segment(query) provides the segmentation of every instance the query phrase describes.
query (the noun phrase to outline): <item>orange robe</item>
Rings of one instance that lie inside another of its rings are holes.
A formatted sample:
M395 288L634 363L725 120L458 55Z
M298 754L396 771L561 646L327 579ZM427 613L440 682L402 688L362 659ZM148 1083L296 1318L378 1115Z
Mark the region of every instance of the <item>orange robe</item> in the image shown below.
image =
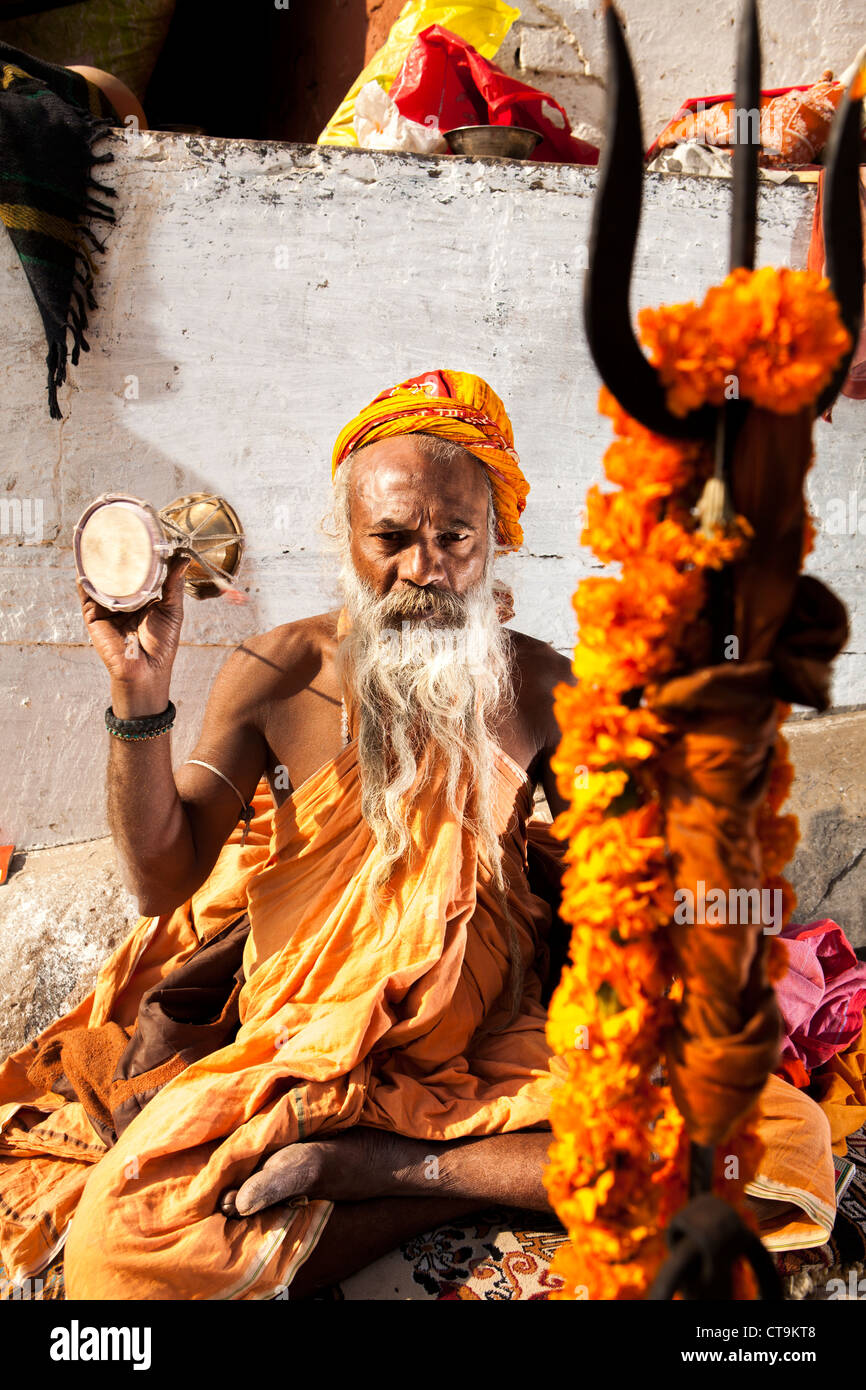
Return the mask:
M550 908L530 891L526 870L526 822L532 811L531 787L523 770L500 748L496 753L492 797L526 979L520 1012L504 1034L487 1031L507 1020L508 939L488 863L471 833L443 805L435 769L413 812L411 834L423 850L413 871L401 874L381 932L368 905L367 881L380 852L361 812L356 739L269 815L259 788L253 836L242 850L234 834L199 899L167 920L143 921L101 974L95 994L55 1027L134 1019L143 970L152 983L247 905L251 923L236 1039L170 1079L107 1150L93 1131L78 1102L27 1094L25 1047L0 1072L0 1247L12 1279L39 1272L68 1232L65 1257L67 1296L72 1299L262 1299L282 1293L317 1242L333 1207L329 1201L296 1199L242 1220L228 1220L215 1209L222 1190L239 1185L269 1153L297 1140L361 1123L435 1141L546 1125L553 1086L539 978L532 965L550 922ZM564 847L535 822L531 831L560 855ZM270 821L266 857L262 827Z

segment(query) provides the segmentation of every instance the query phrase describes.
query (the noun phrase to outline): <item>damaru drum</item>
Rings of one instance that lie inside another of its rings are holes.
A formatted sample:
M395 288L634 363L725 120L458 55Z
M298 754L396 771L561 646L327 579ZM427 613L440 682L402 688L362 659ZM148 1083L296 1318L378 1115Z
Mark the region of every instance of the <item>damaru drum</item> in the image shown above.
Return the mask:
M150 503L127 494L104 494L91 503L83 513L73 532L73 550L76 569L85 591L97 602L111 612L133 612L160 598L170 556L181 550L189 554L192 560L185 573L184 592L197 599L213 597L231 588L240 566L245 540L239 519L224 498L200 492L180 498L158 512Z

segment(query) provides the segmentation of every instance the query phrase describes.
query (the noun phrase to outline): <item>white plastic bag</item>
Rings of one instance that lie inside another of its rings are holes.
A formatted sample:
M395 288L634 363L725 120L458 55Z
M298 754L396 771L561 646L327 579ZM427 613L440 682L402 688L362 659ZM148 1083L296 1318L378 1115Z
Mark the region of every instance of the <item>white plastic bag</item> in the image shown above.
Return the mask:
M436 126L423 125L405 118L382 86L375 79L360 88L355 100L354 127L358 145L367 149L398 150L420 154L444 153L448 151L448 144Z

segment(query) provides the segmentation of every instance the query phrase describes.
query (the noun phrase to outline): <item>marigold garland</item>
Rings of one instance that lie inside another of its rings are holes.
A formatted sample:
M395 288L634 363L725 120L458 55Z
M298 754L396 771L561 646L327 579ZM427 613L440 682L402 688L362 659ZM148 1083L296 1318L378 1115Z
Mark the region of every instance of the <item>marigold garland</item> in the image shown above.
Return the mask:
M668 407L679 416L702 404L722 405L731 395L731 377L737 378L738 394L777 414L794 413L814 401L831 377L833 369L850 341L827 281L811 272L768 267L755 271L736 269L722 284L710 290L701 306L690 303L643 310L637 318L649 353L668 391Z
M666 865L662 813L653 782L653 759L670 728L639 701L642 686L707 664L709 633L700 616L706 598L706 574L740 555L752 532L742 517L706 536L700 532L693 511L713 464L707 446L659 437L628 416L603 386L598 409L612 419L615 437L602 462L615 493L590 488L582 540L602 562L620 562L620 577L592 577L581 581L573 599L580 635L572 666L580 684L555 688L555 711L563 737L551 764L569 808L554 821L553 834L568 841L561 916L573 925L569 960L550 1006L547 1035L565 1076L550 1112L554 1136L545 1181L550 1200L571 1238L557 1253L552 1268L565 1282L553 1298L642 1298L665 1256L664 1227L687 1200L688 1135L662 1074L663 1044L680 991L666 934L674 909L674 886ZM827 281L805 271L734 271L704 302L643 311L639 318L645 342L666 388L669 408L680 415L707 402L718 405L738 393L779 414L800 409L823 389L849 340ZM781 872L797 845L797 818L779 815L793 776L780 732L775 763L758 821L765 887L783 889L784 923L788 923L796 898ZM740 1156L739 1180L718 1174L726 1197L742 1207L742 1190L755 1171L761 1150L749 1117L725 1152ZM769 971L774 979L784 967L784 953L774 940ZM750 1280L741 1277L737 1296L751 1296ZM804 537L804 554L812 547L811 522Z

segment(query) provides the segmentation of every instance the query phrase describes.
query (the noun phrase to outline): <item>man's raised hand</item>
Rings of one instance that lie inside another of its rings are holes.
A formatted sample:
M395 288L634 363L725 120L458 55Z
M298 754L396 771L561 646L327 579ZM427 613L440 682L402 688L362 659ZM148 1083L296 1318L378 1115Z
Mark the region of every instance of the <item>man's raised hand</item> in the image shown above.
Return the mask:
M183 581L191 557L179 551L170 558L162 598L135 612L112 612L91 598L77 579L78 594L89 639L108 670L114 691L124 692L134 704L153 695L168 696L172 668L178 648L183 618Z

